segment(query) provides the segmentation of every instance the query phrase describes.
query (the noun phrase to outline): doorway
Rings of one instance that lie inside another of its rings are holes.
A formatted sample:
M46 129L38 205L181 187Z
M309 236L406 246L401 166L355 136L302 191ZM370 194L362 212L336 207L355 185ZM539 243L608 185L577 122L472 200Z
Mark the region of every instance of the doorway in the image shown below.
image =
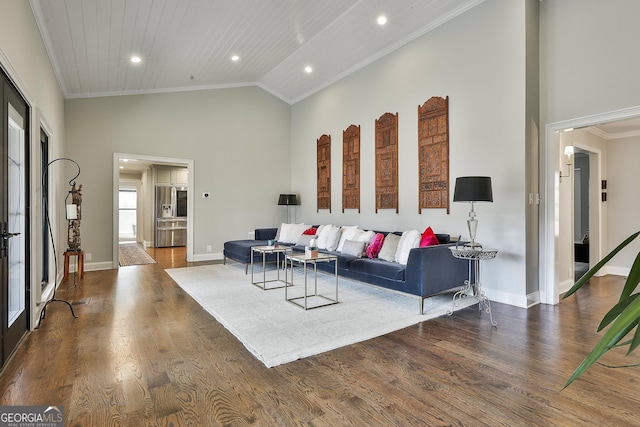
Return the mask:
M28 330L30 313L30 293L28 287L29 281L30 261L27 248L29 240L29 153L28 149L29 133L29 107L4 74L0 72L0 113L2 117L0 127L2 160L0 164L0 184L2 191L0 199L0 229L2 235L0 241L0 276L1 288L2 342L1 361L3 366Z
M186 186L188 194L193 194L193 173L194 161L190 159L183 159L134 154L114 153L113 168L113 204L114 208L113 217L113 269L119 268L119 237L120 229L119 202L121 182L126 179L126 172L122 172L121 166L126 160L130 163L134 163L143 168L147 168L153 165L174 166L185 168L188 181ZM150 177L140 179L137 183L138 192L137 196L136 231L137 239L145 246L153 241L153 229L152 225L155 217L152 203L155 193L155 186ZM191 213L187 216L186 235L186 261L194 261L193 238L193 215L194 197L187 197L187 211Z
M559 212L560 202L560 195L558 179L558 147L561 133L569 128L576 129L594 126L614 124L620 121L628 121L637 122L640 117L640 106L558 122L547 124L545 130L545 142L542 155L544 162L541 173L544 195L542 203L540 259L540 288L541 302L548 304L558 304L560 299L560 272L557 260L561 253L558 236L561 219ZM590 244L589 251L589 259L593 261L599 260L606 254L597 242L602 242L602 226L597 232L590 226L589 237ZM599 200L600 190L598 184L601 180L599 169L597 178L594 177L594 156L590 155L590 168L591 180L596 183L591 185L592 192L590 196L590 201ZM591 202L590 224L594 221L594 206ZM634 129L640 129L639 123ZM594 188L596 192L594 197Z
M591 184L590 177L590 152L579 148L575 148L574 161L574 182L573 225L574 259L574 281L576 281L588 271L590 262L589 253L590 207L590 193L589 189Z

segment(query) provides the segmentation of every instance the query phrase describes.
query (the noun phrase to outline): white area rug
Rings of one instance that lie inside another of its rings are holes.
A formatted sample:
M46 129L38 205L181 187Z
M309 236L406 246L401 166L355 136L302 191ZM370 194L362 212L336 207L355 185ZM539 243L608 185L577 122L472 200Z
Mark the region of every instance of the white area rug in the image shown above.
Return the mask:
M417 299L346 280L341 278L339 282L339 303L337 304L306 311L286 301L284 297L284 289L263 290L250 284L252 274L244 275L244 265L235 264L215 265L170 269L165 270L180 286L241 341L248 350L268 367L272 367L386 334L426 320L446 314L452 307L452 294L445 294L425 299L424 315L419 315L419 304ZM318 273L319 292L332 297L335 281L331 275ZM301 293L303 281L301 269L297 267L294 279L296 286L288 288L289 296ZM475 300L467 297L455 309L471 306ZM267 279L275 277L275 269L267 272ZM313 276L310 272L309 283Z

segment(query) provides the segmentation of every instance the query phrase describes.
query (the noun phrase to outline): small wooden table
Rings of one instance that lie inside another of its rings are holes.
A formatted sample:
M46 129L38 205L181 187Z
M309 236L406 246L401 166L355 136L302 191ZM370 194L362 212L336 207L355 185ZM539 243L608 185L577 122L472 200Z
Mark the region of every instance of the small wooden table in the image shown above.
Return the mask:
M69 275L69 259L73 256L77 257L76 268L80 281L83 277L84 271L84 251L64 251L64 278L66 279Z

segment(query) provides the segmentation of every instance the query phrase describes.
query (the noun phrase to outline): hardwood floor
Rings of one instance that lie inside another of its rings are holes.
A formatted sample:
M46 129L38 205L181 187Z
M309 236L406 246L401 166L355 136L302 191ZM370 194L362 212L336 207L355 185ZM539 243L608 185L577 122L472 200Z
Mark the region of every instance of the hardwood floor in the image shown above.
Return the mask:
M65 304L50 305L40 328L29 335L0 375L0 405L63 405L67 426L230 426L241 425L274 426L304 425L317 426L419 426L423 425L514 426L638 425L640 370L612 369L596 366L564 391L560 389L600 335L595 332L599 320L620 293L622 278L613 276L593 280L587 289L557 306L539 305L528 310L495 303L492 308L499 327L492 328L487 315L474 307L368 341L269 369L264 367L235 338L177 286L163 268L187 266L184 255L172 250L150 251L159 264L123 267L118 270L86 272L79 288L60 286L59 297L73 301L78 318L72 319ZM611 363L630 362L619 352L607 358Z

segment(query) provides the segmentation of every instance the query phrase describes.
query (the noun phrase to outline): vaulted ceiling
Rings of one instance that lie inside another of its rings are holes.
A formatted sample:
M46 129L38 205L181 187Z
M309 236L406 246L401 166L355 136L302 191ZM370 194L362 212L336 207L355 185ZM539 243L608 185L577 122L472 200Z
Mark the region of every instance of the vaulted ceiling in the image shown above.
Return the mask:
M257 85L290 103L295 103L361 68L477 5L484 0L29 0L65 98L74 98ZM383 15L388 19L385 25L379 25L376 20ZM134 54L142 59L137 65L129 61Z

